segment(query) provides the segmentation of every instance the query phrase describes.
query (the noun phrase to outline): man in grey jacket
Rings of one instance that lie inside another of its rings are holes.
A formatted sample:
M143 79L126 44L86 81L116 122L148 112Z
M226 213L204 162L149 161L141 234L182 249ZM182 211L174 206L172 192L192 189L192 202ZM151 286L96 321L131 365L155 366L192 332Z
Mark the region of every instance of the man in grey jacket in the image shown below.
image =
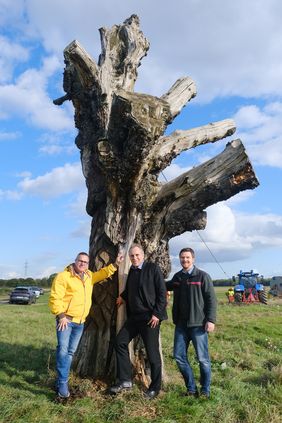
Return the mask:
M182 269L173 276L172 280L166 283L167 291L174 291L173 307L172 309L173 321L175 325L174 350L174 356L185 383L187 390L186 395L196 397L209 398L210 394L211 372L211 367L208 349L208 333L214 331L216 316L216 298L212 282L210 276L205 272L197 268L194 264L195 258L195 254L193 248L183 248L179 254L180 262ZM191 340L195 349L200 368L200 392L198 392L192 369L187 356L188 348Z

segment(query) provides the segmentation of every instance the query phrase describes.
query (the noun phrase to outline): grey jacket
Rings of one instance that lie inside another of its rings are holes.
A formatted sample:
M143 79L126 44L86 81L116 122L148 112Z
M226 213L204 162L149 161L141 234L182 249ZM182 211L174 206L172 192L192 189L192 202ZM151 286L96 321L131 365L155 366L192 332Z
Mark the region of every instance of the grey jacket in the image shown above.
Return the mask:
M172 313L174 325L184 324L190 327L203 326L207 321L215 323L216 319L216 307L217 303L214 288L210 276L205 272L195 266L191 274L185 274L181 271L177 272L170 281L166 282L167 291L173 291L174 295ZM185 312L185 321L180 314L180 306L184 304L187 306Z

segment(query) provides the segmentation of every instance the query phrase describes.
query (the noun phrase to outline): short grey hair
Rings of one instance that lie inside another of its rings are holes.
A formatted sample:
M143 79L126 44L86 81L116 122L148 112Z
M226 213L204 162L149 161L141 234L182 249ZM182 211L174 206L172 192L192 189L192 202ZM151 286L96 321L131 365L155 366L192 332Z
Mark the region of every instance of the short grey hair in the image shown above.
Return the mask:
M145 253L143 247L142 248L141 244L137 243L133 243L130 247L128 252L130 253L130 251L134 248L139 248L143 253L144 255Z
M89 259L89 254L85 252L79 252L77 255L75 260L77 260L79 256L84 255L82 256L87 256Z

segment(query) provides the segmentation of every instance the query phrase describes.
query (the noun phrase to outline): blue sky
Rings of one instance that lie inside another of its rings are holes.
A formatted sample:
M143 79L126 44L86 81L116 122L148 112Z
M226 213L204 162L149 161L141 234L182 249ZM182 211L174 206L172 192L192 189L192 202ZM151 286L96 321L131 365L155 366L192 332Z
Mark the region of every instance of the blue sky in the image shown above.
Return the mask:
M198 265L216 278L235 275L241 270L254 269L265 276L282 275L282 202L281 197L282 135L282 4L280 0L175 0L173 4L159 0L106 0L102 2L91 0L15 0L12 8L10 0L0 0L0 161L1 245L0 278L23 277L44 277L60 270L81 250L87 250L90 231L90 219L85 212L86 190L81 170L79 152L74 144L75 133L72 104L68 101L61 107L54 106L52 100L62 95L63 49L76 38L97 61L100 51L99 28L121 23L134 12L140 17L141 29L150 42L150 49L140 68L135 90L160 97L181 76L191 76L197 85L197 94L167 130L186 129L233 117L237 127L236 133L228 139L181 154L164 173L168 180L220 153L228 141L239 137L245 146L261 185L255 190L241 193L226 202L219 203L207 209L208 221L206 229L200 233L221 266L216 263L196 232L183 234L169 242L174 271L178 268L177 252L185 245L195 248Z

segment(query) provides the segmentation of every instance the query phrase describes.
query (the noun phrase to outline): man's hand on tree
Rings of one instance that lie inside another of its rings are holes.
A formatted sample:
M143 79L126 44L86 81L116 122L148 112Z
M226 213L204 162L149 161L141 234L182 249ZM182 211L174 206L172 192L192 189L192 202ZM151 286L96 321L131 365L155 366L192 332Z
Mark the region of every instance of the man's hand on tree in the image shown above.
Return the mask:
M124 302L123 298L120 296L116 299L116 304L118 307L122 305Z
M124 259L124 255L122 253L118 253L118 254L117 256L114 264L118 267Z

